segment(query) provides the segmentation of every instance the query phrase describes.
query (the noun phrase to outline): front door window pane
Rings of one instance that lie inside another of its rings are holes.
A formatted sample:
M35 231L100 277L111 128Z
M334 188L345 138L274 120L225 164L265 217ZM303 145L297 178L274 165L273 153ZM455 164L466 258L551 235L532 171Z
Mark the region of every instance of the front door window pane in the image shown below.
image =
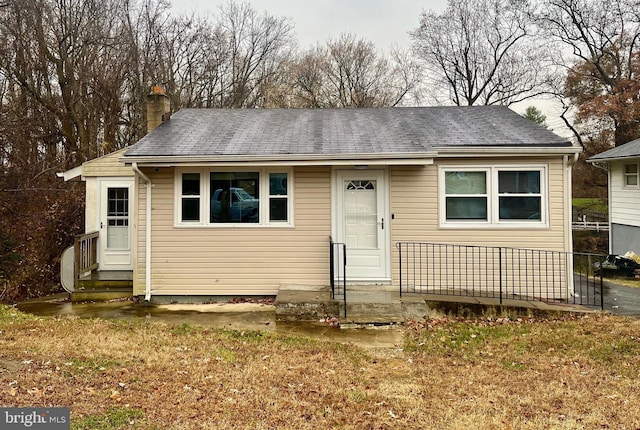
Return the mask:
M377 201L376 180L354 180L352 181L345 181L344 187L344 197L345 225L346 243L348 248L371 249L378 249L377 206Z
M126 187L119 187L117 188L108 188L107 193L107 249L129 249L128 205L129 189Z

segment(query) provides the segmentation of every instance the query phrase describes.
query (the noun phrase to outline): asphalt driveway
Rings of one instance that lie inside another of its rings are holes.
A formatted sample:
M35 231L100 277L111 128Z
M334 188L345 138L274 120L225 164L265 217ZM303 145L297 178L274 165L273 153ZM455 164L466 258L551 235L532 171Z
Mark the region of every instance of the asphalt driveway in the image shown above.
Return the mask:
M605 281L603 285L604 303L604 310L617 315L632 316L640 316L640 288L632 288L608 282Z

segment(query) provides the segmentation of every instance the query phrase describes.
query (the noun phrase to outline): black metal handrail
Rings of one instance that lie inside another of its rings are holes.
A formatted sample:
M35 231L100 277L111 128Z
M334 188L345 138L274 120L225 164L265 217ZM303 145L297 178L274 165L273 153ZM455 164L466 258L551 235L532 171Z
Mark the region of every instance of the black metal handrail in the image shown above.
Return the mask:
M550 302L562 302L604 308L602 273L596 270L596 262L602 262L607 256L594 254L501 247L444 244L417 242L401 242L396 244L399 256L399 272L400 294L410 293L499 298L501 304L504 299Z
M332 299L342 298L344 306L344 316L346 319L347 313L346 279L346 267L347 263L346 244L334 242L332 238L329 236L330 248L330 277L331 295Z

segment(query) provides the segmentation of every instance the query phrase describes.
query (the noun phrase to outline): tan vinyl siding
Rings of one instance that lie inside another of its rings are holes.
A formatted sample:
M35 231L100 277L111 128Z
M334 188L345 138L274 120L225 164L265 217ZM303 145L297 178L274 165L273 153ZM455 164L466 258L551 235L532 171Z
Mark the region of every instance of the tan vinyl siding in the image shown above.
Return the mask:
M640 227L640 188L624 187L624 165L628 163L637 163L639 159L630 159L630 160L614 162L611 163L610 186L610 199L609 197L611 223Z
M153 182L152 211L152 294L172 295L275 295L281 283L298 283L324 285L328 284L328 240L330 233L331 188L330 184L331 172L329 168L296 168L293 173L294 227L174 227L174 169L165 168L155 172L146 172ZM138 252L137 272L144 274L144 209L145 201L143 190L139 188L140 196L139 205ZM144 276L137 276L136 289L137 295L144 287Z
M440 161L433 166L395 167L390 168L390 206L393 217L391 228L393 284L398 285L398 251L395 245L398 242L420 242L497 247L525 248L555 251L570 251L567 228L568 218L565 191L567 187L567 177L562 157L531 160L514 159L506 161L494 161L485 159ZM454 165L467 167L524 165L528 163L548 166L548 202L549 224L548 228L506 228L502 226L490 226L479 228L440 228L439 220L438 166ZM567 292L561 292L557 295L563 295Z
M569 217L565 194L569 179L563 157L533 159L516 158L504 161L477 159L438 160L437 165L419 166L389 166L390 212L393 216L390 235L391 261L393 284L398 284L398 259L396 242L410 241L487 246L496 246L561 251L570 251ZM148 169L143 172L152 179L152 290L154 295L275 295L282 283L317 285L328 285L329 268L328 239L331 232L331 190L332 170L328 167L298 167L293 169L293 227L175 227L175 172L173 168ZM548 175L548 227L523 229L492 226L481 228L441 228L439 224L438 166L450 165L465 166L522 166L530 164L546 166ZM135 294L145 294L145 251L146 185L139 180L136 193Z
M98 177L130 176L134 176L134 173L131 167L120 162L119 160L128 148L125 148L84 163L82 169L82 175L85 177L100 176Z
M515 247L566 251L564 237L566 216L564 194L565 182L562 158L543 160L535 160L536 165L544 164L549 166L548 176L549 202L549 228L511 228L500 226L490 226L476 229L462 228L439 228L438 165L443 166L450 165L474 167L480 165L489 165L487 160L457 160L450 162L440 162L436 165L420 167L393 167L390 172L391 184L391 213L395 215L392 224L392 242L403 241L420 241L441 243ZM492 162L492 166L524 165L524 160L511 160L507 162Z

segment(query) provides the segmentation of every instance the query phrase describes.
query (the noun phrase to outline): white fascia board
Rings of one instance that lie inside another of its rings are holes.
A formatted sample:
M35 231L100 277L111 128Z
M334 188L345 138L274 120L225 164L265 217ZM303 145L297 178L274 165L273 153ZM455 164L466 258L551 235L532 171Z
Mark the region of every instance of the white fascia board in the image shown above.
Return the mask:
M65 182L70 181L77 178L82 176L82 174L83 170L82 165L80 165L69 170L62 172L57 173L56 175L61 178L63 178Z
M557 155L578 154L582 152L582 147L573 146L558 148L542 147L538 148L534 147L455 147L433 147L438 153L438 157L446 157L450 156L474 158L483 157L508 156L529 156L542 157L552 155Z
M174 157L121 157L119 161L126 164L136 163L140 166L150 166L154 167L163 166L204 166L214 164L221 166L328 166L347 166L364 164L369 165L432 165L435 153L385 154L380 154L349 154L333 156L326 156L312 155L301 157L300 155L280 157L276 159L272 156L222 156Z
M634 160L640 159L640 155L628 155L630 156L618 157L605 158L591 159L587 159L586 161L587 163L596 164L601 164L599 163L607 164L610 162L615 161Z

